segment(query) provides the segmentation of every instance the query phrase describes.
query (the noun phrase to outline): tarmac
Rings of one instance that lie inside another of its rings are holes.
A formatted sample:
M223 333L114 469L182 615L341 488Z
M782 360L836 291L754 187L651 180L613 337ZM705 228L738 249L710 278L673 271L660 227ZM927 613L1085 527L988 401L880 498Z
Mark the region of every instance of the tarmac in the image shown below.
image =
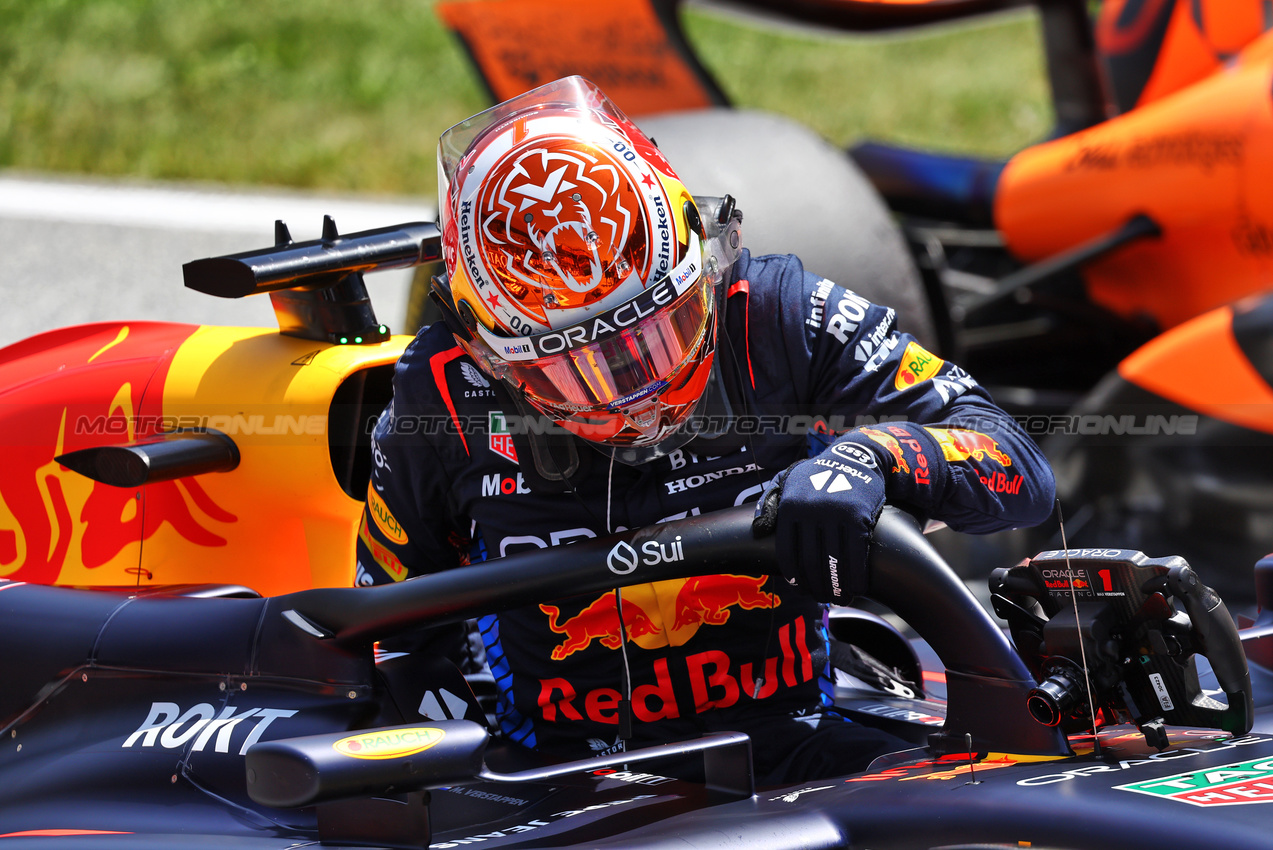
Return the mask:
M270 301L264 294L243 299L222 299L184 289L181 265L192 260L272 246L275 219L285 220L296 242L319 237L324 214L333 216L340 232L347 233L405 222L435 220L436 206L432 199L326 195L277 189L247 191L221 186L111 181L0 171L0 347L53 328L90 322L122 319L188 322L196 324L275 327ZM403 330L411 270L368 274L366 283L379 320L396 332Z

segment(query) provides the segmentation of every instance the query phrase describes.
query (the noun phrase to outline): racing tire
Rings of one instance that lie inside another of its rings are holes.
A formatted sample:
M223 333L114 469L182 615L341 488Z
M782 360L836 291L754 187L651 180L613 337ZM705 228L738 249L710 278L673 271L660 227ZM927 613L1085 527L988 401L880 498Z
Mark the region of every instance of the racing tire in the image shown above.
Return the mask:
M801 258L805 268L878 303L896 308L901 329L915 335L926 348L937 345L932 314L921 278L899 228L878 192L848 157L807 128L781 116L755 111L714 108L657 115L637 120L642 130L652 137L688 189L696 195L733 195L744 214L743 243L753 254L792 253Z

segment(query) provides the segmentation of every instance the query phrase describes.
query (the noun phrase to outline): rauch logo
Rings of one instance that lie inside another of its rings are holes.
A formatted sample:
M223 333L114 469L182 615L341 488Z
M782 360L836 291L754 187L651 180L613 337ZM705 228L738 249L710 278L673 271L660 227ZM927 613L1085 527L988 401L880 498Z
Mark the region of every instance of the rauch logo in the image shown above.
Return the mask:
M360 734L341 739L332 745L337 752L350 757L360 759L387 759L401 757L421 752L439 743L445 736L444 730L434 727L413 727L388 730L382 730Z

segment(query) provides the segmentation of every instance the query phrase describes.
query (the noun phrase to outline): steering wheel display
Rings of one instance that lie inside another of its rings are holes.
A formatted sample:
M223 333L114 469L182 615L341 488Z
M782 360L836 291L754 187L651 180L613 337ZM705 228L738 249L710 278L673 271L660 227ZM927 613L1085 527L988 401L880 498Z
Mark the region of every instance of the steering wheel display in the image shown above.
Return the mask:
M1017 649L1040 683L1027 697L1027 707L1036 722L1074 732L1092 728L1094 711L1098 725L1131 722L1138 726L1149 744L1162 750L1168 743L1165 725L1215 728L1237 733L1249 732L1254 716L1249 672L1237 630L1221 598L1180 557L1150 558L1138 551L1115 549L1048 550L1011 568L994 570L989 581L995 613L1007 621ZM1224 703L1201 690L1196 655L1207 658L1225 695Z

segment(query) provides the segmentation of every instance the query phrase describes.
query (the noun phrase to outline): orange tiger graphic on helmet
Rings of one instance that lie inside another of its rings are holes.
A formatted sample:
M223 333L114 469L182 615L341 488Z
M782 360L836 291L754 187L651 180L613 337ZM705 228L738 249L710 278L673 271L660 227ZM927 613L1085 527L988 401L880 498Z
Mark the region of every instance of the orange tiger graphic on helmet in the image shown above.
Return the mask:
M600 300L632 276L645 279L651 263L649 223L637 188L625 167L599 147L565 139L539 140L508 152L492 169L479 197L478 239L486 265L504 285L504 295L517 301L514 306L548 324L547 311L585 306ZM501 297L490 292L484 298Z

